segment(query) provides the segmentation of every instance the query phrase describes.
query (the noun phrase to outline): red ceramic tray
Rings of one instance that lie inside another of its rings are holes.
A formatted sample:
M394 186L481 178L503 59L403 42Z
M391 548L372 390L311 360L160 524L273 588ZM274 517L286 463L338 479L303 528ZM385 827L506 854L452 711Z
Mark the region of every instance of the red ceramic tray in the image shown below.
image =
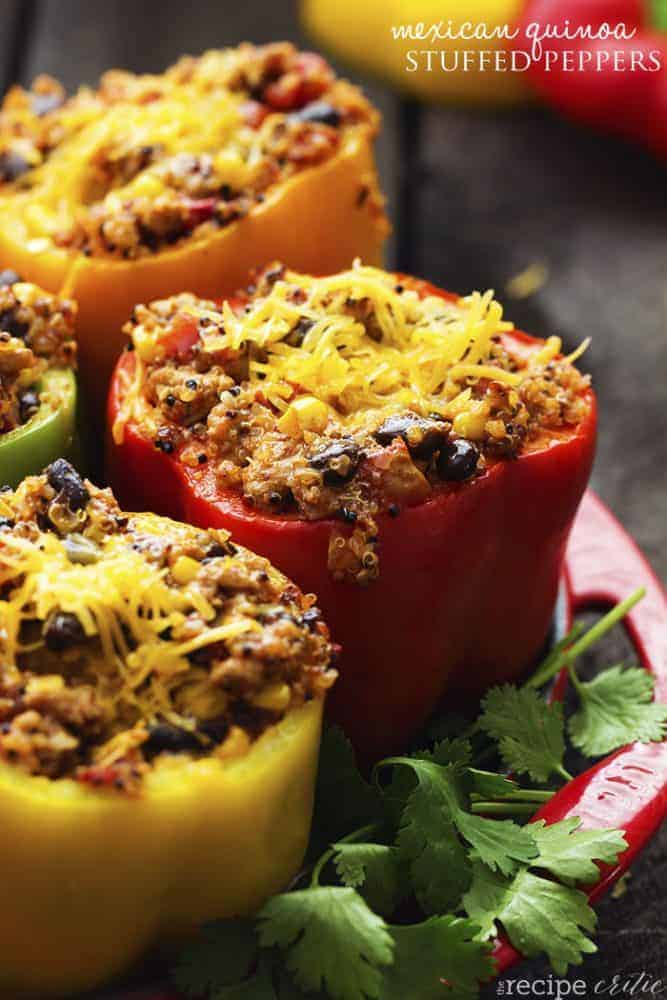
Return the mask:
M647 596L626 615L624 623L642 665L655 676L655 699L667 703L667 594L634 542L595 494L588 490L579 510L568 547L564 579L566 628L578 612L612 606L641 586L645 587ZM615 866L602 866L598 883L587 891L593 903L624 873L667 816L667 742L659 744L632 744L603 760L565 786L537 816L544 814L553 819L577 815L585 827L612 827L625 829L628 847ZM159 986L105 995L105 1000L180 1000L175 993ZM507 940L500 937L494 952L499 974L523 958ZM554 687L553 697L563 698L566 686L566 676L564 671Z

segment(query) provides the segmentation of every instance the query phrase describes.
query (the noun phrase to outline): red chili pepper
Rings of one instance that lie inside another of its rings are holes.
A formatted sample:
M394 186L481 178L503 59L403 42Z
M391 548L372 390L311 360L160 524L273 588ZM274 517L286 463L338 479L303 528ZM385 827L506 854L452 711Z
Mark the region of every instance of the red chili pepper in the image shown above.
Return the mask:
M643 666L655 676L655 700L667 702L667 598L664 589L633 541L594 494L588 490L579 510L567 551L566 565L569 617L588 608L616 604L639 586L645 587L645 597L628 614L625 623ZM595 902L628 868L667 816L667 742L647 744L635 743L615 753L571 781L537 812L534 818L553 823L570 816L580 818L585 829L615 828L623 830L628 846L615 866L600 865L600 879L594 886L585 887L590 901ZM500 938L494 952L499 972L503 972L522 957L505 938ZM558 697L563 697L565 685L560 684Z
M375 757L402 746L432 712L445 692L479 693L493 683L515 678L540 648L549 627L568 534L589 475L594 450L596 410L592 392L589 413L582 423L512 461L492 462L482 475L465 483L439 487L427 501L403 509L398 517L378 514L380 577L365 588L332 580L327 567L328 545L334 522L268 514L247 507L239 495L221 492L209 464L193 469L161 451L131 422L126 425L122 443L108 445L108 474L116 494L128 509L151 509L192 523L229 529L238 542L268 557L308 592L314 592L335 639L342 644L341 677L331 700L331 717L340 722L364 757ZM109 395L108 426L112 427L119 413L126 377L134 368L134 355L126 352L118 362ZM508 338L524 351L542 342L515 331ZM422 293L445 294L424 283Z
M589 125L645 143L660 155L667 156L667 36L650 29L646 0L528 0L519 24L520 34L513 44L516 49L530 51L533 43L535 24L543 31L548 25L572 31L584 27L595 33L624 26L626 38L601 38L547 39L542 43L544 50L531 64L527 72L539 93L564 114Z

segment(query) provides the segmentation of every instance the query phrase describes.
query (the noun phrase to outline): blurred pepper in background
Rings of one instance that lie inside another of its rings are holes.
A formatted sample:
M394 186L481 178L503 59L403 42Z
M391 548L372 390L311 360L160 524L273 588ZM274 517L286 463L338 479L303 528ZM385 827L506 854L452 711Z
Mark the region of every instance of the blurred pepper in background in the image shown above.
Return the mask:
M406 93L425 100L494 106L518 103L537 95L564 115L596 129L617 134L649 147L657 156L667 159L667 2L661 0L459 0L439 3L434 0L401 0L391 3L362 5L350 0L342 0L333 8L322 0L301 0L302 19L307 31L325 48L357 68L381 77ZM544 38L541 47L533 45L536 36ZM584 37L573 37L584 27ZM484 39L468 37L482 32Z
M456 62L456 52L503 49L500 41L450 39L436 40L431 37L400 37L401 28L423 26L426 31L432 26L451 21L453 26L484 24L490 32L504 25L512 25L520 15L524 5L522 0L448 0L396 0L385 2L360 3L356 0L339 0L334 6L325 0L301 0L301 17L306 30L318 44L356 68L381 77L397 88L420 99L473 104L504 105L527 100L530 95L522 74L470 67L464 73ZM456 67L454 72L440 72L439 59L430 73L420 58L418 69L413 70L414 61L407 56L413 50L437 50L446 54L447 65Z

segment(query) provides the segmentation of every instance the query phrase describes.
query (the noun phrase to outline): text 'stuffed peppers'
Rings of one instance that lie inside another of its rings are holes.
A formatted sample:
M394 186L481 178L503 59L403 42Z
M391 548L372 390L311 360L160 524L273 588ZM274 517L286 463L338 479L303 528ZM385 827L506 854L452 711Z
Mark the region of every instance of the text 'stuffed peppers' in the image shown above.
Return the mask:
M76 362L76 343L74 337L76 310L74 302L58 299L32 284L25 282L14 271L6 270L0 273L0 485L16 486L23 477L37 472L54 459L71 451L75 435L77 391L75 374Z
M109 397L109 476L118 493L129 506L155 508L200 525L224 526L243 543L263 552L318 600L342 649L340 680L330 701L330 712L368 757L404 745L443 698L455 692L479 693L493 683L516 678L540 648L550 624L567 537L589 475L594 451L596 407L588 381L561 352L557 337L543 342L513 329L489 294L458 299L415 279L362 267L321 280L274 268L245 295L224 307L224 336L210 311L204 318L196 301L154 305L155 315L172 317L164 329L146 316L131 328L135 349L120 356ZM239 361L247 355L261 359L247 369Z
M112 366L124 342L120 330L135 304L188 289L206 297L232 291L245 280L251 268L280 256L296 266L324 273L349 265L356 255L378 263L388 231L373 155L373 143L380 117L357 89L336 77L322 58L285 43L206 53L197 59L185 58L159 76L140 76L116 70L105 73L96 91L84 88L68 100L57 81L40 76L29 91L14 87L4 99L0 121L0 266L10 267L54 292L62 291L79 303L80 372L93 406L103 403Z
M525 73L512 70L511 56L504 47L524 6L523 0L402 0L389 3L356 3L352 0L340 0L333 6L321 0L301 0L301 19L307 32L322 48L362 71L378 75L399 89L419 99L496 106L530 100L530 92L524 82ZM524 68L523 62L518 61L519 70Z
M533 38L547 39L534 49L534 55L526 74L531 84L542 97L561 113L588 126L643 144L662 160L667 160L667 22L661 0L527 0L517 23L517 35L512 44L516 49L533 50Z
M0 994L10 997L67 996L96 987L124 970L156 942L186 934L205 921L250 913L289 882L300 866L308 841L324 696L335 675L330 671L328 634L311 603L264 559L233 545L225 532L205 532L151 515L122 514L111 495L82 480L67 462L60 460L1 497L0 564L3 665L0 674L3 720L0 738L0 870L5 902L0 920Z

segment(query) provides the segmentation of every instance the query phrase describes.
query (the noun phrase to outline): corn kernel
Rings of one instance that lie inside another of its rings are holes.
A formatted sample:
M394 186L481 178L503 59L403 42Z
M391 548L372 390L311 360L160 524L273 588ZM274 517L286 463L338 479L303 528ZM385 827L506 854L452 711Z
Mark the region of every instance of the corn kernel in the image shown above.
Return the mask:
M456 434L469 440L477 441L482 439L484 434L485 426L488 416L488 409L485 404L473 403L466 412L460 413L456 416L453 422L453 429Z
M56 695L64 690L64 680L62 676L58 675L47 675L30 679L26 686L26 697L30 698L34 696L51 696Z
M323 432L327 425L329 417L329 409L325 403L312 396L304 396L296 399L288 408L278 422L278 426L283 432L295 437L301 436L303 430L319 433Z
M281 712L285 711L289 704L291 696L290 687L285 683L277 683L269 686L252 699L253 706L277 712Z
M248 750L250 746L250 739L247 733L238 726L232 726L224 742L218 748L215 752L217 757L225 759L244 755Z
M179 556L170 570L175 581L180 584L189 584L197 575L201 566L194 558L187 556Z

